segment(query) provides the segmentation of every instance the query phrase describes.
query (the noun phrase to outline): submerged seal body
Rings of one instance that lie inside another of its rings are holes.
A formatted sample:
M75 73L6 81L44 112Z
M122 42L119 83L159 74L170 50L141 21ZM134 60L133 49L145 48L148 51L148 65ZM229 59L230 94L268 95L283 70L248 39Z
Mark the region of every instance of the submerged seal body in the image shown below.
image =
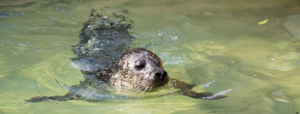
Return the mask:
M78 56L73 59L73 63L87 76L93 76L96 78L86 78L86 80L77 85L71 87L86 88L101 88L98 84L104 82L119 87L150 92L160 90L158 89L167 85L180 90L176 93L194 98L205 99L220 99L228 96L221 95L217 95L207 92L199 93L190 91L195 85L185 83L176 79L171 79L168 74L164 69L161 59L154 53L146 49L140 48L136 48L135 39L128 31L132 26L133 21L129 20L123 15L113 13L112 17L103 16L98 14L95 10L92 10L89 20L85 23L80 35L81 41L71 49ZM45 96L38 96L24 101L31 102L40 102L50 100L64 100L81 99L82 96L71 91L63 96L53 96L49 97ZM97 86L90 86L95 85Z

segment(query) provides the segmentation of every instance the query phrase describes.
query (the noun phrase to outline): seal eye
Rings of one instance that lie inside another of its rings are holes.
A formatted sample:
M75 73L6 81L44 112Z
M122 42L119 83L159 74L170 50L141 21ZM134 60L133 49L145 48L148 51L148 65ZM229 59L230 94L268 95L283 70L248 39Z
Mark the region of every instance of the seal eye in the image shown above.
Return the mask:
M143 61L139 61L141 62L137 65L135 67L136 70L140 70L144 68L146 65L146 61L142 60Z
M138 70L140 70L144 68L145 66L145 64L140 64L142 65L137 65L135 69Z

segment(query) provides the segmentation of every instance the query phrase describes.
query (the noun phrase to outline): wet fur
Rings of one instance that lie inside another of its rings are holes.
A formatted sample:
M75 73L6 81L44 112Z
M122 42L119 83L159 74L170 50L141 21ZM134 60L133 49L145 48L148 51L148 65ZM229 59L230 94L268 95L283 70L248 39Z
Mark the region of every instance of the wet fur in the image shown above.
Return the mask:
M149 90L156 88L154 87L159 87L163 86L168 83L169 79L169 78L168 74L166 77L162 78L157 78L154 73L166 73L161 62L161 60L157 55L150 51L145 49L140 48L136 48L127 51L121 56L118 63L118 67L115 72L117 72L110 78L110 83L114 85L125 87L133 89L142 90L149 88ZM146 67L140 70L137 70L134 68L139 61L145 61L146 63Z

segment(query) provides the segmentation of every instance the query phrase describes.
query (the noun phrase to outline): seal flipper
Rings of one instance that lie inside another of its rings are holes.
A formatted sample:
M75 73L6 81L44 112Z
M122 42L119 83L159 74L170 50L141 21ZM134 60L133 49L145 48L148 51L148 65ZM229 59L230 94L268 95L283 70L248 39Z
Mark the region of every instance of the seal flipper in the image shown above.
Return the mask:
M180 91L184 94L182 95L188 96L194 98L204 99L211 100L215 100L227 97L229 96L223 95L217 95L209 92L205 92L199 93L192 91L190 91L190 90L197 85L193 84L188 84L184 82L180 81L176 79L171 79L172 81L172 83L171 83L174 88L177 88L182 90Z
M183 95L188 96L194 98L204 99L209 100L215 100L223 98L228 97L227 95L217 95L209 92L205 92L199 93L192 91L185 91L183 94Z
M70 93L65 94L67 95L61 96L49 96L51 97L43 96L39 96L33 97L28 100L25 100L23 101L36 103L40 102L43 102L51 100L62 101L72 100L79 99L77 96Z

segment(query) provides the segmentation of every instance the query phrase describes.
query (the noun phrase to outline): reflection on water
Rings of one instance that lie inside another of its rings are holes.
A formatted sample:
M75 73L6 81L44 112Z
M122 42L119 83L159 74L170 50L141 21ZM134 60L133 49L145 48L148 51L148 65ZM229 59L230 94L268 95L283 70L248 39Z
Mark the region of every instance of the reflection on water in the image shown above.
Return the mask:
M299 15L300 11L299 0L263 0L259 1L245 0L236 1L228 0L221 1L217 0L165 1L133 1L129 0L115 1L98 1L94 0L88 1L77 1L59 0L55 1L33 0L18 1L0 1L0 84L1 88L0 103L0 113L45 113L45 110L56 109L48 113L95 113L99 112L104 113L215 113L276 113L280 114L287 113L295 114L300 112L299 59L300 46L299 37ZM61 87L55 82L55 78L61 83L68 85L77 85L84 77L79 70L73 67L69 58L75 57L71 49L81 39L77 38L82 27L82 23L88 21L91 8L97 9L103 12L128 10L128 17L134 21L133 33L144 40L151 40L158 41L161 35L177 36L178 42L171 45L153 45L146 47L159 55L163 60L166 69L171 77L190 83L198 85L195 91L206 91L214 93L232 90L227 93L228 98L215 101L194 99L180 95L170 95L152 98L134 100L110 101L97 101L77 100L71 101L35 103L26 104L23 100L37 95L42 96L63 95L69 92ZM257 24L267 19L265 23Z

